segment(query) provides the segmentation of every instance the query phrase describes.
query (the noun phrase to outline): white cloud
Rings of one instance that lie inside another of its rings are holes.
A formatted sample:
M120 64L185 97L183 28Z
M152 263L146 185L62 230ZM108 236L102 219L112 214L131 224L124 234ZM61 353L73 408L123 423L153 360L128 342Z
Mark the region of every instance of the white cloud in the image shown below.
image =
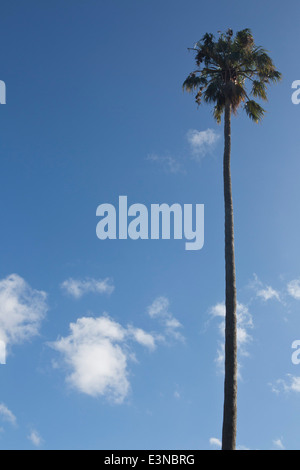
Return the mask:
M130 391L130 384L128 378L128 361L133 357L128 343L133 340L152 350L155 348L155 340L153 336L139 328L129 327L125 328L107 316L97 317L83 317L70 324L70 335L59 339L49 345L61 353L68 371L66 380L70 385L79 391L94 397L105 396L115 403L122 403Z
M298 393L300 393L300 377L290 376L291 381L289 386L286 386L286 390L288 391L292 391Z
M278 292L270 286L265 286L267 287L259 290L258 289L257 296L261 298L265 301L267 301L271 299L275 299L279 301L280 301L280 296Z
M273 392L277 394L284 392L288 393L291 392L300 393L300 377L298 376L294 376L291 374L287 374L287 379L278 379L274 384L270 384Z
M253 328L253 323L252 316L248 309L248 307L243 304L237 302L237 338L238 352L239 356L248 356L247 345L252 339L252 338L248 331ZM217 356L215 362L217 363L218 369L223 371L224 366L225 352L224 342L225 324L225 303L218 303L209 309L209 314L214 318L219 318L220 320L218 326L221 335L223 339L219 343L217 351ZM240 367L240 361L238 365Z
M248 355L246 350L244 348L252 339L251 335L249 335L248 330L253 328L253 323L252 316L246 306L238 302L237 305L237 335L238 347L240 348L243 355Z
M43 441L43 440L40 435L36 430L32 430L28 437L28 438L32 443L34 446L39 447L40 447Z
M208 129L203 131L199 131L192 129L187 132L187 139L191 147L192 152L196 158L202 157L211 152L220 137L214 130Z
M129 390L128 374L127 369L127 354L118 343L123 342L125 335L125 331L119 324L107 317L92 318L90 317L82 317L75 323L70 323L70 328L71 332L69 336L62 338L51 344L53 348L62 353L66 364L70 370L66 380L78 390L91 396L108 395L116 402L122 402L126 396Z
M210 445L215 448L220 449L222 448L222 443L220 439L212 437L209 440ZM241 451L245 451L250 450L245 446L241 445L237 445L236 450Z
M220 138L220 136L217 132L212 129L208 129L201 131L193 129L189 129L186 134L186 138L190 147L190 151L193 158L198 161L202 159L206 155L211 153ZM177 174L179 173L186 174L186 169L184 168L183 159L179 157L176 157L168 155L160 155L156 153L152 153L147 156L147 160L155 163L160 166L166 173Z
M237 303L237 337L238 347L240 348L247 344L251 340L251 336L249 334L247 330L253 327L253 323L252 316L246 306L238 302ZM220 330L222 334L224 334L225 324L225 303L218 303L210 309L209 313L214 317L219 317L223 319L222 323L219 324Z
M160 317L162 316L165 317L169 307L169 300L165 297L161 296L161 297L156 298L153 302L148 308L148 313L151 318Z
M224 342L219 342L217 351L217 355L215 361L217 365L218 370L223 372L225 360L225 347Z
M15 274L13 274L4 279L0 280L0 340L6 345L18 344L30 339L34 336L38 334L41 322L47 312L46 297L45 292L34 290L27 284L23 278ZM2 343L2 354L4 347Z
M16 425L17 420L16 419L15 415L9 410L5 404L1 403L0 406L0 419L2 419L4 421L8 422L13 425Z
M222 444L220 440L220 439L212 437L212 438L209 439L209 441L210 445L219 449L223 448L222 447Z
M285 448L282 442L282 439L275 439L277 440L273 440L273 444L277 449L281 450L285 450Z
M288 283L287 288L289 295L298 300L300 299L300 279L296 280L293 280Z
M281 297L280 293L270 286L265 285L261 282L256 274L254 274L254 280L250 282L249 287L253 289L255 292L256 296L260 298L264 301L266 302L272 299L276 299L277 301L281 302Z
M167 336L183 341L184 339L179 330L182 326L178 320L169 312L169 300L165 297L158 297L147 310L150 317L158 319L164 328L163 334L154 332L150 333L130 325L124 327L112 319L105 313L99 317L84 316L69 325L70 332L68 336L60 337L48 345L61 354L62 362L56 360L53 364L56 369L63 366L66 371L66 382L76 390L94 397L103 396L116 403L122 403L129 393L130 389L128 365L130 360L136 361L133 345L139 344L151 351L155 349L158 343L164 343Z
M143 330L139 328L135 328L129 327L129 331L137 342L142 345L149 348L150 350L154 350L156 346L155 341L155 339L153 335L148 333Z
M225 304L223 303L218 303L212 307L211 308L209 313L214 317L220 317L225 318Z
M163 326L164 326L165 334L174 338L181 341L184 341L184 337L179 330L182 326L181 324L173 315L169 310L169 306L170 304L168 298L164 297L165 296L160 296L154 300L152 304L147 309L149 316L154 319L159 319Z
M106 294L110 294L114 291L114 286L109 278L103 279L99 279L87 278L82 280L70 278L62 282L61 286L66 292L72 296L77 299L81 298L84 294L91 293Z
M0 364L6 364L6 345L4 341L0 340Z

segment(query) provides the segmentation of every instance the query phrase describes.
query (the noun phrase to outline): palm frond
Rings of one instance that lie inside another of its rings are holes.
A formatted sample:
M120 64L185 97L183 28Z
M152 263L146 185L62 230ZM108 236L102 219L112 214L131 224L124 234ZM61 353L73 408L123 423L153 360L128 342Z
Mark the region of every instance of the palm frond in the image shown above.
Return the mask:
M217 122L219 124L220 124L222 115L224 111L225 107L225 100L224 103L218 102L215 106L213 110L213 114L214 118Z
M252 100L249 100L245 103L244 108L246 113L250 119L257 123L263 119L265 111L256 101Z
M184 82L183 85L183 89L187 91L188 92L192 92L196 90L198 88L207 84L207 79L203 76L196 76L196 74L195 73L191 73Z
M266 85L263 81L259 80L253 80L251 93L254 97L258 97L266 101L267 101L266 89Z

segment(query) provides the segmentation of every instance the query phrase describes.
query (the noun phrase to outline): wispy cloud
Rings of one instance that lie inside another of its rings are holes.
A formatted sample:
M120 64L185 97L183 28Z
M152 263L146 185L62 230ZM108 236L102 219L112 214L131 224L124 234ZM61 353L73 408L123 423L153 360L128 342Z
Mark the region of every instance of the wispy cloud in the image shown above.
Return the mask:
M169 310L170 303L168 297L160 296L155 299L152 304L148 307L147 311L150 317L154 319L159 319L164 328L164 333L168 336L170 336L178 340L184 341L184 337L180 331L182 327L181 323L177 320Z
M16 417L15 416L12 412L12 411L8 409L8 408L5 404L1 403L0 406L0 419L4 421L8 422L12 425L16 425L17 421Z
M155 337L151 334L146 332L140 328L129 327L128 329L128 333L133 337L135 341L153 351L156 347Z
M237 334L238 352L240 356L248 356L247 346L252 339L252 337L249 333L249 330L253 328L253 321L251 313L249 311L247 306L243 304L238 302L237 305ZM225 321L225 303L216 303L209 311L209 313L212 318L219 318L218 328L223 339L220 343L217 351L217 355L216 362L219 368L223 370L225 353L224 352L224 343ZM240 361L239 363L239 369L240 367Z
M147 160L154 162L161 166L163 170L167 173L175 174L180 173L185 173L185 171L182 164L178 159L171 156L164 156L156 154L151 154L147 156Z
M295 299L299 300L300 298L300 279L290 281L287 285L287 290L290 296L291 296Z
M0 280L0 341L2 341L2 356L6 345L20 344L38 334L41 323L47 312L46 296L45 292L32 289L25 281L25 280L16 274L13 274L4 279Z
M199 162L204 156L211 154L220 138L220 136L214 129L208 129L200 131L193 129L188 130L185 137L189 145L189 149L188 153L190 158ZM175 174L186 174L186 170L183 159L173 155L163 155L159 153L152 153L147 156L147 160L155 163L161 167L166 173Z
M249 287L253 289L255 293L256 296L266 302L272 299L274 299L280 302L281 302L281 296L280 292L276 290L272 287L267 285L264 285L260 280L256 274L254 274L254 279L249 283Z
M218 133L212 129L202 130L204 131L199 131L194 129L190 129L187 133L187 140L190 145L192 153L195 158L201 158L210 153L214 148L220 137Z
M248 332L248 330L253 328L253 323L252 316L249 311L248 307L238 302L237 305L237 336L238 346L243 355L247 355L246 351L242 351L244 346L251 341L251 337ZM210 315L213 317L218 317L222 319L222 321L219 325L220 331L223 336L225 328L225 303L218 303L210 309Z
M275 439L274 441L273 439L273 444L277 449L278 450L285 450L285 447L282 442L282 439Z
M271 387L272 392L279 394L283 392L287 393L291 392L300 393L300 378L299 376L295 376L291 374L287 374L286 379L279 379L274 383L269 384Z
M32 430L28 436L28 438L32 443L35 447L40 447L42 445L43 441L43 440L40 435L36 430Z
M253 279L247 286L252 289L255 293L256 297L261 299L266 302L273 299L279 302L286 307L289 305L287 301L290 296L296 300L300 300L300 277L298 280L297 278L290 281L284 286L279 289L281 290L275 290L272 286L263 284L263 283L255 273ZM283 280L281 276L281 281Z
M157 297L153 302L148 308L148 313L151 318L161 317L165 317L166 313L167 312L168 312L169 305L169 301L166 297L160 296L162 297Z
M70 295L76 299L80 298L84 295L89 293L106 294L111 294L114 290L114 286L110 278L100 279L86 278L82 280L78 279L69 278L61 284L61 288L67 292Z
M257 296L261 298L265 301L267 301L271 299L277 299L279 302L280 298L279 293L270 286L265 286L267 287L259 290L258 289Z
M210 446L216 449L219 449L219 451L222 447L222 443L220 439L212 437L212 438L209 439ZM239 451L244 451L249 450L246 446L242 445L237 445L236 448Z

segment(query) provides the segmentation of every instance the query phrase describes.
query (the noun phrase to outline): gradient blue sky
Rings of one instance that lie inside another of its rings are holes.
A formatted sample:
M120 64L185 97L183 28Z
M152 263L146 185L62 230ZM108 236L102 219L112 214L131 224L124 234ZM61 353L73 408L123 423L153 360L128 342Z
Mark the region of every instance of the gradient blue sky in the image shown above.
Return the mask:
M292 342L300 338L300 185L299 133L300 107L291 103L291 83L300 78L298 59L300 2L296 1L213 2L173 0L88 0L14 1L2 0L0 10L1 52L0 78L7 85L7 104L0 107L0 209L1 214L0 255L0 323L7 340L7 363L0 366L0 449L218 449L221 436L223 396L222 353L222 332L224 288L222 162L222 127L214 122L208 105L197 109L192 96L182 93L182 82L194 66L192 53L187 51L206 32L251 27L257 44L268 49L284 80L270 89L266 117L261 125L252 124L241 111L232 124L232 170L235 219L237 285L239 306L240 360L238 446L250 449L300 449L300 367L291 363ZM201 251L184 251L184 241L148 240L99 240L96 236L96 207L102 203L117 204L119 195L127 195L130 203L205 204L205 245ZM216 141L206 147L190 145L189 132L204 138L210 128Z

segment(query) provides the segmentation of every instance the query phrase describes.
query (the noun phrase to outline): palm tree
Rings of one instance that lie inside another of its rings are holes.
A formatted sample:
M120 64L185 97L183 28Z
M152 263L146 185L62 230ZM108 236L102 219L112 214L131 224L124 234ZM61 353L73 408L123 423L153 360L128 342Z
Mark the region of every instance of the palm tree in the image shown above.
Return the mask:
M199 106L202 101L214 104L213 115L219 124L224 112L224 149L223 172L225 215L225 272L226 276L225 303L226 307L225 328L225 374L223 424L222 437L222 450L236 450L237 402L237 327L236 304L236 287L234 245L234 227L230 164L231 152L231 116L242 106L250 119L257 123L263 118L265 111L252 97L267 100L266 90L269 83L281 80L281 75L276 69L266 50L255 45L251 31L247 29L239 31L233 38L233 32L230 28L226 33L222 33L216 41L214 34L205 34L201 40L197 42L193 48L197 69L190 74L184 82L183 87L187 92L196 92L196 102Z

